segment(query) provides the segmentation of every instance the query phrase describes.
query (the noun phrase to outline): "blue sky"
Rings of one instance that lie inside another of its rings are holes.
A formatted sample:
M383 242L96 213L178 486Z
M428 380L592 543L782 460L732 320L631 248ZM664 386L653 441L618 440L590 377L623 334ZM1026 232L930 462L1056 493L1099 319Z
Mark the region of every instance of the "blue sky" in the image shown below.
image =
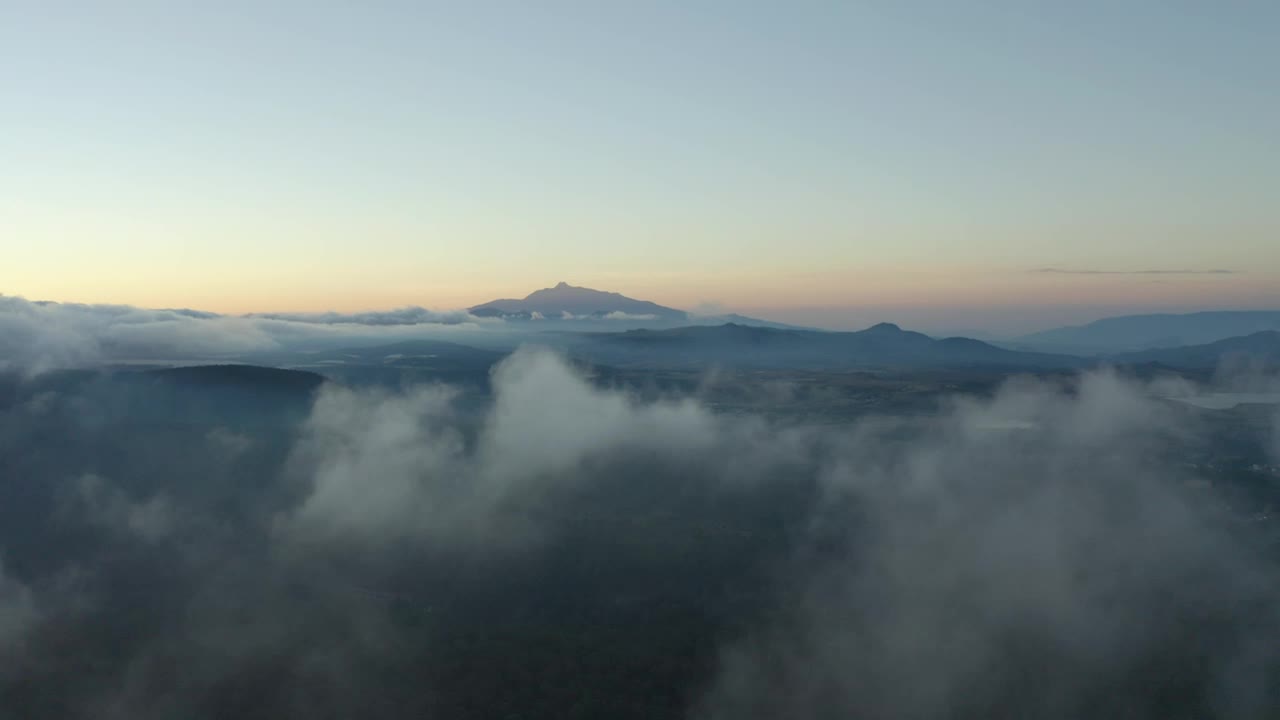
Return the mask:
M926 319L930 308L1003 318L1018 307L1140 308L1280 306L1280 213L1273 206L1280 179L1279 7L1273 3L300 3L9 3L0 6L0 233L6 248L0 291L29 297L234 310L351 309L411 304L453 308L566 280L688 307L704 301L799 319L905 308ZM1106 274L1042 273L1043 268L1114 271ZM1125 275L1135 270L1186 270L1184 274Z

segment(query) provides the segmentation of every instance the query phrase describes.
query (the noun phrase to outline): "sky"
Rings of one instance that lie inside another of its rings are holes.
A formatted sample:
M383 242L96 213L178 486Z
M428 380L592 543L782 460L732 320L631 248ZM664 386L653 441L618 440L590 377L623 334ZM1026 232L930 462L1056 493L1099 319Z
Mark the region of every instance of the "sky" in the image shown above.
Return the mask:
M220 312L358 310L417 305L446 310L525 293L563 280L684 308L712 307L831 327L855 326L881 316L921 326L1007 331L1147 309L1280 308L1280 83L1280 5L1268 2L893 3L611 2L77 2L0 0L0 292L34 299L198 308Z

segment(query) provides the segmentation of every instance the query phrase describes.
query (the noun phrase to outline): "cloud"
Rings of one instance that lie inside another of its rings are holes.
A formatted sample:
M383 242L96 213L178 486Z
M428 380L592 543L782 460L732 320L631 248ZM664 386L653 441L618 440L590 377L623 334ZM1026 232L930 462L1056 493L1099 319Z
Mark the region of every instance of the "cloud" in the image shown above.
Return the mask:
M328 385L297 427L257 408L247 416L155 426L124 411L149 405L145 395L120 399L99 387L0 407L0 461L13 470L0 511L0 546L24 582L0 573L0 619L17 617L29 653L20 665L0 667L0 687L39 717L298 717L368 715L565 715L571 706L608 718L664 698L669 716L689 697L691 718L814 717L1168 717L1170 706L1220 717L1265 717L1280 645L1275 567L1256 551L1266 524L1241 521L1182 459L1206 437L1197 416L1154 396L1168 391L1104 372L1050 381L1018 378L987 397L956 397L927 417L875 417L818 427L717 413L694 398L642 399L545 350L524 348L493 369L491 398L438 384L386 391ZM69 568L77 568L95 603L77 615L49 588ZM75 500L55 518L42 516L44 494L59 488ZM83 416L120 418L119 422L84 423Z
M398 396L336 388L325 390L317 400L293 460L307 477L308 492L298 509L283 521L282 528L289 533L342 540L387 539L421 535L450 524L456 516L455 499L472 479L462 456L463 445L451 404L452 392L429 386Z
M234 353L276 348L279 344L266 329L252 322L237 318L197 316L183 311L144 310L127 306L48 303L36 303L9 296L0 296L0 369L16 369L34 372L52 368L82 366L117 357L145 357Z
M642 321L656 320L658 316L654 314L635 314L622 311L614 311L604 314L575 314L568 311L562 311L554 317L567 321L578 320L595 320ZM548 317L541 312L534 311L529 315L532 320L543 320Z
M455 325L480 322L493 323L501 323L501 318L479 318L464 311L437 312L414 306L392 310L352 313L325 312L321 313L251 313L243 317L293 322L331 325L346 324L380 326L408 326L428 324Z
M307 424L295 462L309 478L310 494L280 526L288 533L364 542L410 537L460 540L493 539L492 529L503 522L510 533L524 519L504 514L505 505L584 481L581 465L594 456L606 456L624 447L661 447L674 454L709 444L719 428L710 414L690 400L641 405L625 394L593 388L557 354L541 349L521 348L493 370L493 405L488 415L468 432L454 404L458 394L447 388L431 385L396 395L334 387L323 391Z
M237 432L221 427L216 427L208 432L205 437L207 442L214 447L217 455L233 460L241 456L254 446L253 438L246 434Z
M154 495L144 500L135 500L98 475L86 474L80 478L75 488L74 502L80 505L75 511L101 527L116 532L128 533L149 542L161 541L171 535L177 522L170 502L161 495Z
M622 392L602 390L592 387L562 357L546 350L523 348L493 369L494 403L479 442L483 477L487 483L505 486L520 478L564 477L591 454L606 454L625 446L663 447L673 454L705 446L719 427L711 415L691 399L641 404Z
M1222 717L1251 717L1264 705L1277 667L1280 618L1268 599L1278 588L1274 569L1239 540L1236 520L1204 498L1188 469L1168 460L1168 447L1192 443L1197 426L1162 404L1153 388L1101 371L1062 384L1023 379L1008 382L992 399L958 398L936 419L871 419L848 429L779 428L711 414L692 400L643 404L625 393L593 387L554 354L525 349L494 370L494 405L471 432L438 388L403 398L337 393L312 418L329 428L315 437L317 482L292 521L342 547L375 538L498 548L511 539L521 547L564 520L553 499L603 483L633 457L667 457L648 471L651 483L667 473L707 487L757 488L762 480L819 486L821 499L805 522L813 549L800 548L784 567L773 617L726 647L717 680L695 709L695 718L848 716L987 717L991 707L1007 707L1022 717L1075 717L1100 707L1131 707L1142 717L1154 717L1186 687Z
M475 331L482 327L502 327L502 320L478 319L464 313L436 313L416 307L378 313L306 313L227 316L190 310L148 310L129 306L34 302L18 297L0 295L0 370L16 370L30 374L58 368L82 367L105 362L135 360L156 361L227 358L250 353L303 348L322 343L388 341L448 332Z
M1188 430L1140 386L1107 373L1086 375L1068 388L1032 382L1011 382L991 401L964 400L915 442L895 441L896 431L864 426L826 475L830 508L855 507L856 527L844 512L819 513L819 536L842 538L839 553L828 550L792 569L774 621L726 649L720 678L695 715L702 718L847 717L1081 717L1116 707L1135 717L1160 717L1191 692L1209 715L1254 718L1266 714L1280 663L1268 644L1280 639L1280 614L1263 598L1277 589L1275 569L1239 543L1232 518L1194 491L1184 468L1160 461L1166 441L1185 442Z
M1051 267L1033 269L1032 273L1074 275L1224 275L1239 274L1239 271L1227 269L1148 269L1126 270L1090 269L1071 269Z

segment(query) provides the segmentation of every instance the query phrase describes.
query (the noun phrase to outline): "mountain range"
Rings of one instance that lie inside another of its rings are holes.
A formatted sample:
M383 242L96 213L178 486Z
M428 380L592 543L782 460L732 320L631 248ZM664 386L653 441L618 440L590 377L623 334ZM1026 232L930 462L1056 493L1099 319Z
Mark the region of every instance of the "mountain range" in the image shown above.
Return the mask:
M611 333L582 333L571 351L591 359L614 364L646 364L679 365L716 363L760 367L844 368L865 367L936 367L1069 368L1082 366L1087 362L1075 356L1016 351L967 338L935 339L919 332L906 331L888 322L857 332L832 332L756 327L733 323L714 326L691 326L661 330L645 329Z
M1108 317L1083 325L1062 327L1025 335L1003 344L1009 347L1078 354L1098 354L1134 352L1151 349L1205 344L1264 331L1280 330L1280 311L1210 311L1182 314L1146 314Z
M1211 369L1235 361L1266 367L1280 366L1280 331L1269 330L1203 344L1162 348L1115 355L1109 359L1120 364L1155 363L1180 368Z
M1280 321L1279 311L1220 311L1183 314L1147 314L1105 318L1083 325L1051 329L1003 342L986 342L966 337L935 338L885 323L857 332L825 332L736 315L702 316L624 295L561 283L535 291L522 299L499 299L469 308L470 314L514 321L556 320L559 328L582 331L566 342L574 354L613 364L657 363L662 364L728 363L766 367L972 366L1044 368L1069 368L1104 362L1202 368L1212 366L1229 356L1247 354L1273 362Z
M1101 358L1153 350L1206 344L1265 331L1280 331L1280 311L1210 311L1181 314L1161 313L1109 317L1081 325L1055 328L1004 340L983 337L991 348L1054 355L1073 355ZM521 299L497 299L467 309L474 316L515 321L555 321L559 329L605 331L636 329L671 330L687 326L731 325L793 330L813 329L734 314L702 315L611 292L561 283L535 291Z
M1280 356L1280 311L1252 311L1133 315L1101 319L1084 325L1051 329L1004 342L958 337L937 338L884 323L854 332L821 331L736 315L701 315L612 292L560 283L517 299L498 299L468 308L473 316L502 319L518 324L506 335L510 344L482 348L437 341L421 341L309 355L307 367L372 366L451 372L465 367L488 367L520 343L533 342L557 347L583 359L615 365L688 365L719 364L758 367L855 368L930 367L961 367L1047 369L1079 368L1103 363L1198 368L1212 367L1232 356L1249 355L1273 365Z

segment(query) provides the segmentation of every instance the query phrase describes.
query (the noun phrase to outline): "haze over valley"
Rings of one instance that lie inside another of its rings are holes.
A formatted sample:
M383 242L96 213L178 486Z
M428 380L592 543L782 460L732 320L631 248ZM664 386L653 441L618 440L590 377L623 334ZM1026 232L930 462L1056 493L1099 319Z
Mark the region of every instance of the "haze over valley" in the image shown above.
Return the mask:
M422 2L15 3L0 18L0 314L0 720L837 720L1268 720L1280 717L1280 146L1280 5L1165 2L1038 4Z
M1219 717L1264 717L1276 706L1280 524L1280 393L1276 331L1147 352L1082 355L1017 349L963 337L935 338L886 322L852 333L688 313L624 296L564 285L462 311L228 315L2 299L3 375L0 381L0 539L4 560L0 693L26 717L313 717L442 715L452 717L822 717L827 712L924 717L1074 717L1082 714L1163 717L1184 708Z

